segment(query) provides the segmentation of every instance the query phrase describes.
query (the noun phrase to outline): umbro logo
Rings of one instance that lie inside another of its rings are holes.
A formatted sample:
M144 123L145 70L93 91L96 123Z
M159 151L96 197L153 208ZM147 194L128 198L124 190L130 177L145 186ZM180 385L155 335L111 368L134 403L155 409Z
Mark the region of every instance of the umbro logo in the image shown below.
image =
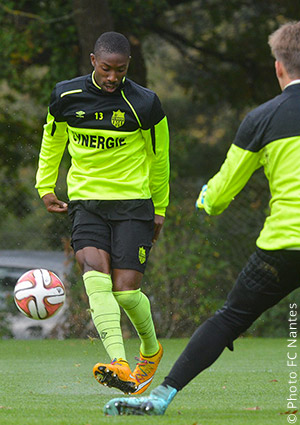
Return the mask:
M85 114L85 111L81 111L83 110L79 111L78 111L75 113L76 117L80 118L84 118Z

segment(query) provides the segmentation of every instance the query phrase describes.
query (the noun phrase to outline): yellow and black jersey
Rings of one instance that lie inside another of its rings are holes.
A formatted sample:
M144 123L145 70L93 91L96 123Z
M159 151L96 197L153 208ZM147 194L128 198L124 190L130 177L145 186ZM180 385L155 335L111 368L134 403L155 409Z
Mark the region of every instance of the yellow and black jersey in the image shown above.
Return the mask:
M228 152L227 157L219 172L209 181L204 203L204 208L208 214L220 214L230 203L245 185L255 170L262 167L269 182L271 196L270 203L270 213L266 220L257 242L258 247L268 250L287 249L300 249L300 108L300 80L296 80L288 85L280 95L261 105L249 113L242 122L236 135L235 139Z
M68 195L70 200L95 200L153 199L156 214L163 215L168 204L169 192L169 136L167 119L162 109L160 101L154 92L141 86L126 78L114 93L106 93L97 85L93 74L58 83L52 92L47 119L44 129L36 186L41 196L54 192L60 162L67 142L72 161L67 180L68 186Z

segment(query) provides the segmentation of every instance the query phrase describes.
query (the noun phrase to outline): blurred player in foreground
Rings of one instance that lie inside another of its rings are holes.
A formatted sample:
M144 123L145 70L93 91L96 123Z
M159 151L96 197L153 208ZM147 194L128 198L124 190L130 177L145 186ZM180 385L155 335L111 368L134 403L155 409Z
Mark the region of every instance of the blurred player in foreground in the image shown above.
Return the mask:
M145 415L162 415L178 391L184 388L188 383L217 359L226 347L233 351L233 341L243 332L265 311L300 286L300 44L300 22L291 22L282 26L269 37L269 44L275 59L276 74L282 91L280 95L256 108L245 117L228 152L227 157L220 170L203 188L196 203L197 208L204 209L209 214L216 215L222 213L245 185L255 170L262 166L269 181L271 195L269 215L257 241L257 248L240 274L223 307L197 329L186 347L161 385L155 388L148 397L120 398L114 399L107 403L104 409L105 414L112 415L132 414Z
M90 56L94 70L91 74L58 83L52 93L48 116L43 135L36 186L49 212L69 213L72 223L72 245L82 271L84 284L89 300L93 321L112 363L97 363L93 369L95 377L101 384L117 388L125 393L142 393L150 385L163 353L162 348L156 337L149 300L140 288L152 243L157 239L163 224L169 197L169 137L167 119L156 94L126 78L130 60L130 44L126 37L116 32L109 32L101 35L96 42L94 52ZM140 353L136 367L131 371L125 353L120 324L120 306L123 308L134 326L141 340ZM72 162L67 178L69 205L58 200L54 191L60 162L67 143Z

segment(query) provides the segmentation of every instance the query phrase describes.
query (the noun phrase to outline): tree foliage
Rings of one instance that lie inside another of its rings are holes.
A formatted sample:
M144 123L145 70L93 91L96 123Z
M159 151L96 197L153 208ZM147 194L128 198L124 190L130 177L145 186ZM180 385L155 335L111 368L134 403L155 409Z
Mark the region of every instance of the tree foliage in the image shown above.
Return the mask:
M2 64L0 78L8 80L11 86L23 92L23 74L34 65L47 66L48 71L43 77L42 85L40 85L38 93L30 93L38 97L39 101L46 103L49 97L49 92L52 88L55 81L73 77L76 72L78 57L78 43L75 26L73 22L72 1L68 0L64 1L56 0L50 2L38 1L19 0L4 3L0 3L1 43L0 59Z
M175 61L165 57L175 70L177 82L192 94L192 98L199 99L206 104L221 105L228 104L233 108L260 103L275 93L278 88L273 69L273 63L267 43L268 35L282 23L300 15L300 3L291 1L229 0L225 2L218 0L175 1L169 0L131 0L125 1L113 0L109 2L92 0L83 4L76 0L54 0L49 3L44 1L12 0L4 4L0 2L1 44L0 58L2 65L0 79L9 79L10 85L22 90L22 75L25 70L33 65L48 66L48 72L43 79L43 84L39 92L39 98L46 102L49 96L49 92L55 82L78 75L83 57L88 58L94 43L101 31L112 29L125 33L129 38L134 49L146 39L155 35L154 48L163 40L176 48L180 55ZM139 48L137 55L142 57L143 52ZM134 56L133 59L140 63L141 59ZM167 70L171 65L165 64ZM88 34L84 41L84 33ZM141 80L146 78L140 74Z
M0 211L17 230L29 226L26 214L48 224L45 236L53 244L58 240L55 232L56 218L37 213L38 200L34 200L28 186L33 186L44 119L51 91L56 82L90 72L89 55L100 32L110 30L122 32L129 38L132 48L132 59L129 71L129 77L144 85L154 82L159 88L159 94L169 119L171 134L171 161L172 165L171 202L162 238L153 251L145 278L151 288L147 294L153 298L154 313L160 324L160 333L169 336L182 333L184 322L191 330L218 305L248 253L254 244L254 230L258 232L256 219L266 207L267 187L260 186L261 178L254 179L261 191L250 188L244 206L239 202L218 220L194 216L193 207L198 189L218 168L243 116L248 109L271 98L279 92L273 62L267 42L269 34L281 24L300 16L300 3L293 0L175 0L91 0L84 2L77 0L17 0L0 1L0 58L1 62L0 75ZM241 229L238 216L249 210L253 217ZM234 215L239 233L230 233ZM80 301L80 292L77 286L73 296ZM238 240L234 250L232 240ZM6 227L3 234L9 239ZM63 184L58 189L65 192ZM245 255L240 252L244 246Z
M154 31L178 49L181 54L181 60L178 66L177 79L178 83L193 93L193 97L209 105L220 106L228 105L238 108L259 103L272 96L277 89L277 84L273 69L273 62L270 58L270 52L267 44L268 36L284 19L281 13L284 9L274 2L256 1L241 1L231 0L224 2L217 0L204 0L200 2L192 2L188 7L184 4L178 6L176 11L167 15L167 24L162 25L158 22L154 27ZM289 13L287 7L284 11L287 18Z

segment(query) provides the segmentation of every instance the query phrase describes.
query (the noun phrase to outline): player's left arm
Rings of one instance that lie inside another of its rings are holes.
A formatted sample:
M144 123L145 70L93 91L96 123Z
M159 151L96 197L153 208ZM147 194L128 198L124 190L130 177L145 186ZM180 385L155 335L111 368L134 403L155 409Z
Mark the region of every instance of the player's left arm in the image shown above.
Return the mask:
M158 123L154 125L148 130L143 130L149 162L149 180L151 195L153 201L155 213L153 243L157 240L164 223L165 214L169 201L169 177L170 173L169 156L169 132L167 119L165 115Z
M220 214L226 209L237 194L241 191L248 181L255 170L261 167L261 153L249 151L232 144L228 152L225 160L219 171L202 189L197 200L196 205L197 208L204 208L207 213L211 215L216 215Z
M149 171L149 182L152 200L153 200L155 210L155 214L164 217L169 201L169 176L170 172L169 159L169 131L167 118L161 106L160 100L155 93L152 99L152 104L148 111L147 118L143 123L142 132L145 141L145 145L148 159Z
M166 116L164 118L151 128L150 132L151 136L151 147L150 176L150 189L156 215L165 216L165 212L169 202L169 177L170 173L169 156L169 132L167 119Z
M155 214L154 221L154 232L152 240L153 244L154 243L156 242L158 238L164 223L165 217L157 214Z

